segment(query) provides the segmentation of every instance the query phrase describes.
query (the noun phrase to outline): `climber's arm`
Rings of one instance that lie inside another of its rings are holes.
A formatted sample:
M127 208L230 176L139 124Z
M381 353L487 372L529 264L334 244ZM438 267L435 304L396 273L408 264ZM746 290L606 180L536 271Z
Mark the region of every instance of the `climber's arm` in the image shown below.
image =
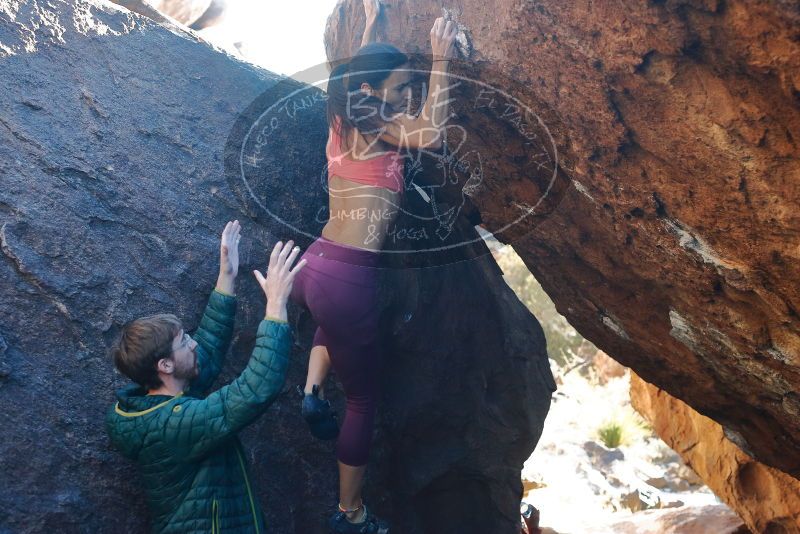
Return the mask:
M380 13L381 7L380 0L364 0L364 7L366 15L366 27L362 38L361 47L372 42L377 42L377 23Z
M385 122L379 136L384 141L391 145L403 148L429 148L437 151L442 145L444 134L448 121L452 116L449 103L453 100L449 95L450 88L459 85L459 81L451 85L449 73L450 63L455 54L454 44L457 33L457 24L440 17L435 20L431 33L431 43L433 57L428 94L420 112L416 115L400 113L391 117Z

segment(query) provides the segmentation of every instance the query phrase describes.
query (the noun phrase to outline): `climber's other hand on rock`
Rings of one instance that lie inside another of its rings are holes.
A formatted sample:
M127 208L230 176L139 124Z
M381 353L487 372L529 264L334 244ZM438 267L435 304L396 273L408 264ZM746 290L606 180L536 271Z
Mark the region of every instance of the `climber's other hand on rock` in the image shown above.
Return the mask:
M435 21L430 33L432 52L434 60L439 59L452 59L455 55L455 49L454 44L458 29L456 22L449 20L445 20L444 17L438 17Z
M380 0L363 0L364 9L367 20L375 20L379 15L381 6L380 4Z

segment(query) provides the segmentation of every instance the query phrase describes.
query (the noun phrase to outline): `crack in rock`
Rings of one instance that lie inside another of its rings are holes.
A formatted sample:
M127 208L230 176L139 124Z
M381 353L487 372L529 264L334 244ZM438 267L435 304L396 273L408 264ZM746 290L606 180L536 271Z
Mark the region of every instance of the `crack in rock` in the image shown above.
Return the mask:
M10 259L15 269L21 277L40 291L40 293L50 300L59 312L66 318L72 322L72 318L65 304L62 302L46 288L44 282L38 278L35 274L28 270L20 258L12 251L6 235L6 230L9 223L4 223L0 228L0 248L5 256Z
M8 348L8 345L1 333L0 336L0 381L7 379L11 373L11 369L7 362L5 361L4 356Z

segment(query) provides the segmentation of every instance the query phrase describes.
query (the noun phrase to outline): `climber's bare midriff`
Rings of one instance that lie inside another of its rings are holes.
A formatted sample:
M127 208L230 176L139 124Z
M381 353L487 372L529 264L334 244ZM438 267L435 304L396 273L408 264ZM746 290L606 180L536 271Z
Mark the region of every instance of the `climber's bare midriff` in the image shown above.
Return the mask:
M399 212L402 194L382 187L366 185L334 175L329 179L329 219L322 231L322 236L329 240L351 246L374 251L381 250L388 233Z

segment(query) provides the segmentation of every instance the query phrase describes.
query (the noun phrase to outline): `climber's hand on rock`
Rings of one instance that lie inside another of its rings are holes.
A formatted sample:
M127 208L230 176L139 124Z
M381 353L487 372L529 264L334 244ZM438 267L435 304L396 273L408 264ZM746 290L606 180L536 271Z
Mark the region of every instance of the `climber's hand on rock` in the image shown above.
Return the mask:
M455 49L454 44L458 29L456 22L449 20L446 21L443 17L438 17L435 21L432 29L430 33L433 59L452 59L455 55Z
M284 244L280 241L276 243L270 256L269 263L265 276L255 269L254 274L267 299L266 315L286 320L286 307L295 276L308 262L303 258L292 269L292 265L300 251L299 246L292 247L294 241L290 240Z
M239 261L238 245L240 238L240 232L241 228L238 219L227 223L222 233L220 241L220 266L219 275L217 283L217 289L225 293L234 295L234 281L238 273Z
M380 0L364 0L364 9L366 16L367 20L375 20L379 15L381 7Z

